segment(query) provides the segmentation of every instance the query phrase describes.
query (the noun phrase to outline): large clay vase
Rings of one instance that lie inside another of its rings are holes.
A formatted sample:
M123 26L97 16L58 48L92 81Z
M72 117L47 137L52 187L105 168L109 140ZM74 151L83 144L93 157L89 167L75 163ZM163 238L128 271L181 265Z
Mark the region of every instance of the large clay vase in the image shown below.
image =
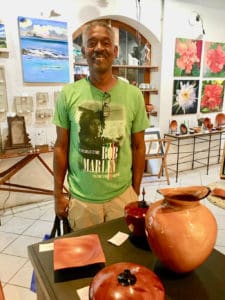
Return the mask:
M209 209L200 203L200 200L206 197L210 192L209 188L202 186L192 186L188 187L167 188L158 190L165 198L156 202L150 206L146 214L145 223L147 239L152 251L164 266L174 272L179 273L186 273L191 271L198 267L206 260L212 251L216 240L217 232L217 224L215 218Z

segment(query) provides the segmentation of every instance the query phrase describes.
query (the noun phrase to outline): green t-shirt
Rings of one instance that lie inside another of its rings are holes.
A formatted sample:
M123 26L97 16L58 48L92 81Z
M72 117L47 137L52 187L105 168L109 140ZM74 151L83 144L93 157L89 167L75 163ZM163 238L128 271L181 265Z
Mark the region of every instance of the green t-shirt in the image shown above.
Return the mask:
M119 79L109 92L105 93L93 86L88 79L82 79L73 83L66 85L62 90L57 100L53 121L55 125L70 130L69 162L67 179L71 195L76 198L81 200L101 203L109 200L123 193L132 184L132 169L131 134L142 131L149 127L149 121L145 109L143 96L141 92L138 88Z

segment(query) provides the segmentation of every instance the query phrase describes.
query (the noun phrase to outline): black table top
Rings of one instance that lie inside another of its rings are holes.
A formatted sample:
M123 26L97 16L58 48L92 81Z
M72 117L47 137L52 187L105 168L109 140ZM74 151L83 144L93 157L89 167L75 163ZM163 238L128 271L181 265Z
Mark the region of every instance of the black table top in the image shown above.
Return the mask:
M187 274L174 274L161 265L149 248L137 246L130 238L120 246L118 247L106 241L119 231L129 233L124 217L98 225L87 228L65 236L63 238L74 236L78 236L95 233L99 236L106 259L106 266L119 262L133 262L147 267L157 274L164 285L166 293L166 299L183 300L225 300L225 255L215 250L214 250L205 262L199 267L193 271ZM80 278L74 280L70 280L62 282L55 282L53 267L53 251L39 252L39 243L28 246L28 254L32 264L40 286L46 299L57 300L67 299L65 300L79 299L76 290L89 285L91 281L92 277Z

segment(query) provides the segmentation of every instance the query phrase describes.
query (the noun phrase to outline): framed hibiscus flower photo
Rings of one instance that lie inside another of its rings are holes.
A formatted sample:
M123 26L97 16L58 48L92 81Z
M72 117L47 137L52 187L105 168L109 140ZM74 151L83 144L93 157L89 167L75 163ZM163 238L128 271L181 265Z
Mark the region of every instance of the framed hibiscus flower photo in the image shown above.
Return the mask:
M173 96L172 111L172 115L190 114L194 114L197 112L198 102L199 82L199 80L174 80L173 89Z
M205 42L204 49L203 70L203 76L206 77L225 77L225 43L211 42Z
M174 76L179 76L177 77L185 76L189 76L196 77L200 76L201 59L202 49L202 40L197 40L182 38L176 38L175 49L174 70Z
M222 112L224 93L224 87L225 81L223 80L204 80L202 83L201 97L200 106L200 112L204 113L217 112Z

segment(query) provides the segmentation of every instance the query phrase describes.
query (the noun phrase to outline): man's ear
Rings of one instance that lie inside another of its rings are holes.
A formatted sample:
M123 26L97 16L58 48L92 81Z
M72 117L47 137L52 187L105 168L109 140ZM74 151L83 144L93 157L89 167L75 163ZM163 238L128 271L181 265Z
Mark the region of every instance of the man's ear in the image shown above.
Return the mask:
M84 59L85 57L86 59L85 49L86 48L82 46L81 51Z
M114 58L117 58L118 56L118 46L116 44L114 47Z

